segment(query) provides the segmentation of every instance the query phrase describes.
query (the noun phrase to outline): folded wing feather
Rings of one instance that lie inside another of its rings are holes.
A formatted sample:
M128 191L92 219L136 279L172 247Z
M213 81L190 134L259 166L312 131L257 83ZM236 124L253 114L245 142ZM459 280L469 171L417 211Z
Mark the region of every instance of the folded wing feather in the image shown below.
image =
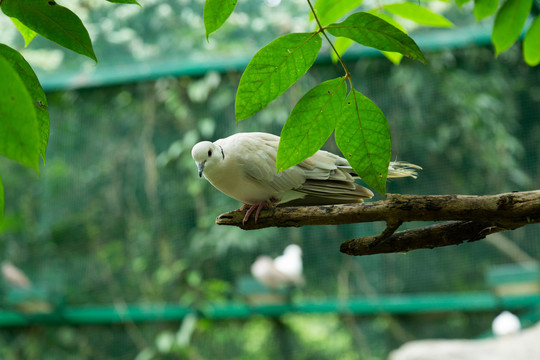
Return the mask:
M354 179L349 172L353 172L346 160L334 154L324 151L319 151L314 155L297 165L276 174L276 159L279 137L264 133L250 133L249 136L240 137L242 151L235 154L239 163L244 170L246 177L276 191L276 193L282 194L282 203L291 204L291 199L296 204L323 204L361 202L363 198L369 198L374 195L370 190L354 183ZM237 150L240 144L234 144Z

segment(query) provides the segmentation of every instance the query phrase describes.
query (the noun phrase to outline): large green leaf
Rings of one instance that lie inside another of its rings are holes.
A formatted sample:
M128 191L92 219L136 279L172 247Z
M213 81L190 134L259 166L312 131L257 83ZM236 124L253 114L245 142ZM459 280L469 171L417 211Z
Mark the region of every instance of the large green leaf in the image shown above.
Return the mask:
M319 33L293 33L278 38L259 50L254 56L246 68L241 78L237 92L235 104L235 114L238 121L248 118L264 108L304 75L314 62L321 47L322 41Z
M30 29L15 18L10 18L19 31L23 37L25 42L25 47L27 47L37 34L36 32Z
M318 0L314 5L317 15L320 22L323 26L327 25L338 20L351 11L355 9L362 4L363 0ZM313 15L314 14L310 13L310 18L313 19Z
M390 132L386 118L380 109L369 99L356 90L352 89L348 96L336 125L335 136L338 147L360 177L369 185L381 194L385 193L387 175L391 154Z
M62 46L97 61L88 32L79 18L73 12L51 0L3 0L1 4L1 9L7 16L15 18L32 30L46 38L57 43Z
M529 66L537 66L540 62L540 16L537 16L531 25L526 34L523 43L523 55L526 62Z
M332 24L327 27L327 31L334 36L341 36L349 38L363 45L373 47L380 50L398 52L413 59L419 60L425 63L426 60L414 40L402 31L376 16L365 12L361 12L350 15L344 22Z
M36 116L39 140L39 152L44 161L46 159L45 154L48 142L49 134L49 114L47 108L48 107L46 96L36 75L31 67L19 52L3 44L0 44L0 56L3 56L17 73L24 84L31 97Z
M474 14L476 18L478 21L490 16L495 13L498 7L499 0L475 0L474 3Z
M496 52L496 56L509 48L519 37L532 6L532 0L507 0L499 10L497 13L493 27L492 36L492 41L495 47Z
M374 9L367 12L378 17L386 21L400 30L407 34L407 32L405 28L392 17L384 13L379 9ZM403 57L403 54L397 52L381 51L384 56L391 61L394 65L399 65Z
M335 128L336 120L339 116L346 96L347 85L344 77L326 81L314 87L301 98L292 111L282 130L276 161L277 171L282 171L301 162L316 153L324 144Z
M203 13L203 18L205 26L207 40L211 33L215 31L221 27L226 20L227 20L234 10L238 1L239 0L206 0Z
M413 3L407 2L399 3L384 5L383 8L391 13L413 21L419 24L423 25L439 27L451 27L454 25L450 21L443 16L433 12L425 7Z
M25 85L17 73L6 59L0 54L0 74L2 74L2 81L0 81L0 119L0 154L19 162L24 165L34 169L39 173L39 141L37 121L35 112L31 97L27 90Z
M469 2L471 0L455 0L456 4L460 7L461 7L465 4Z

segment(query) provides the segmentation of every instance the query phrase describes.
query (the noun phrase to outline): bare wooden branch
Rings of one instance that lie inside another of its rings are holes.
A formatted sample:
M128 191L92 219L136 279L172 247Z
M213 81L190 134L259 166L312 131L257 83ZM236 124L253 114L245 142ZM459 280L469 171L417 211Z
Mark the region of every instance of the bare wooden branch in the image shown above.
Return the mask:
M465 195L408 195L388 194L386 199L381 201L352 204L297 207L277 207L262 211L256 224L252 218L242 226L243 212L232 211L218 216L216 223L220 225L232 225L248 230L270 227L296 227L308 225L335 225L364 222L385 221L435 221L458 220L484 220L488 221L505 220L517 220L522 221L540 217L540 190L533 191L505 193L496 195L475 196Z
M379 236L372 236L349 240L341 244L340 251L349 255L368 255L382 253L407 252L413 250L425 248L432 249L432 248L453 245L458 245L465 242L471 242L483 239L490 234L506 230L511 230L526 225L525 223L508 228L489 223L470 221L451 221L415 229L398 232L381 242Z
M215 222L220 225L232 225L248 230L269 227L295 227L309 225L334 225L365 222L387 221L387 229L380 235L351 240L342 244L341 250L347 254L356 255L390 252L406 252L414 249L444 246L479 240L491 233L514 229L528 224L540 222L540 189L535 191L517 192L481 196L463 195L408 195L388 194L386 200L356 204L300 207L278 207L262 211L257 222L252 219L242 225L243 212L230 212L220 215ZM409 221L452 221L447 223L394 233L401 223Z

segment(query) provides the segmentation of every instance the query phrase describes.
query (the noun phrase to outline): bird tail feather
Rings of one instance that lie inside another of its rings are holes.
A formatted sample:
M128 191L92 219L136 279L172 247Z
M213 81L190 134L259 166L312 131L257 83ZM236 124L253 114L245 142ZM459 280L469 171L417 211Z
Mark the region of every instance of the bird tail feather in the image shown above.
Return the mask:
M416 179L418 175L417 170L422 170L422 167L417 165L406 162L400 161L394 161L390 162L388 172L388 178L392 178L411 177Z

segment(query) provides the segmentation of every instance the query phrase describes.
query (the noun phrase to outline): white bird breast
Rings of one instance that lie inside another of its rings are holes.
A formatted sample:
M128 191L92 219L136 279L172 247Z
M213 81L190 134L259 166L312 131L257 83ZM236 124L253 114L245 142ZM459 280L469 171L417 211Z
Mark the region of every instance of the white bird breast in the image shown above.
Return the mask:
M231 156L227 156L224 160L217 162L207 163L204 170L203 175L212 185L223 193L245 204L257 204L268 200L276 195L274 190L263 185L259 182L254 181L246 177L242 168Z

